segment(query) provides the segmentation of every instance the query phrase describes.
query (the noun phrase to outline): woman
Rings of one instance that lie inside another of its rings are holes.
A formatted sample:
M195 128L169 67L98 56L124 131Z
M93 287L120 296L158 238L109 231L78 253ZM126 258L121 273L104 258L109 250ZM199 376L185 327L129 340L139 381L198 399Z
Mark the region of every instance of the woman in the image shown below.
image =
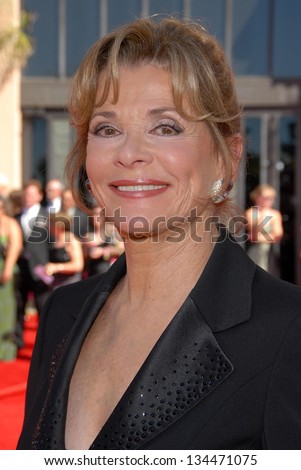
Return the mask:
M50 276L52 289L65 285L70 284L81 279L84 264L82 247L80 241L77 240L71 229L71 220L69 216L62 212L50 215L50 237L49 262L43 267L47 276Z
M8 215L7 207L7 199L0 195L0 361L11 361L15 359L17 354L17 348L13 340L13 335L16 322L16 307L14 287L14 275L16 268L16 263L22 247L22 238L21 231L18 224L12 217Z
M77 73L71 97L70 111L79 136L66 164L71 187L78 188L77 175L88 175L87 185L109 221L113 221L124 241L125 251L104 275L91 277L78 284L58 290L45 309L35 347L28 386L25 419L18 449L228 449L299 448L301 442L300 349L300 288L282 282L259 269L217 221L229 210L227 197L237 173L242 147L240 132L240 109L235 95L233 77L218 43L200 26L172 19L155 22L143 18L121 28L98 41L88 53ZM86 196L73 191L78 203Z
M247 227L247 232L249 236L249 245L247 250L250 257L254 262L264 269L275 275L280 275L279 256L279 243L283 236L283 229L281 212L273 208L276 197L276 190L271 186L267 184L263 184L256 187L250 194L250 198L254 205L246 210L246 217L248 222Z
M87 276L90 276L98 274L102 274L107 271L110 267L123 252L124 250L124 245L113 224L111 223L106 223L103 213L100 208L97 206L92 209L91 231L87 232L83 239L83 249L85 257L85 271Z

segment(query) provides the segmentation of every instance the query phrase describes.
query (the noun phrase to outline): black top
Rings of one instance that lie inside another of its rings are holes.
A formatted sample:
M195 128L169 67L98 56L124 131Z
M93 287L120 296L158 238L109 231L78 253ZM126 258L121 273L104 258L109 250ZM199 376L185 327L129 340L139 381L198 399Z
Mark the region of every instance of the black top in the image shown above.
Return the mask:
M301 289L272 276L255 265L240 246L223 231L203 272L187 298L154 347L90 448L96 449L301 449L301 308ZM121 255L108 272L57 290L50 300L41 318L29 375L25 419L17 449L63 449L69 384L75 363L86 335L110 293L126 271L126 255Z
M64 247L60 247L50 246L49 253L49 261L53 263L65 263L70 261L70 256L69 254Z

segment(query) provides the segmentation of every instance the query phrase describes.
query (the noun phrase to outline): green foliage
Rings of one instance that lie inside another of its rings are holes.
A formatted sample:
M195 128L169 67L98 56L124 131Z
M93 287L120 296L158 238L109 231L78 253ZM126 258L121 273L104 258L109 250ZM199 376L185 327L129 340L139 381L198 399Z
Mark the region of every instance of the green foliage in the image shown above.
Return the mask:
M2 86L8 77L15 68L21 68L25 66L28 58L33 52L33 46L32 39L27 32L35 19L33 14L22 11L20 17L20 25L16 27L10 26L11 27L0 28L0 87Z

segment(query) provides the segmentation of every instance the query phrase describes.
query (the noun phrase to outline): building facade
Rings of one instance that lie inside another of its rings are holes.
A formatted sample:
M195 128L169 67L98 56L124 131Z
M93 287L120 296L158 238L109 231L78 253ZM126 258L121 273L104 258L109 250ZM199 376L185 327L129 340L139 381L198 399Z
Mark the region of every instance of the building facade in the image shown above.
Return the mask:
M4 174L7 178L9 187L19 187L22 179L21 146L22 137L21 132L22 121L21 110L21 71L19 67L11 67L12 48L10 42L4 46L3 35L20 25L20 0L0 0L0 108L1 112L0 121L0 173Z
M45 2L38 0L22 0L22 8L34 13L36 17L31 34L35 42L35 52L30 59L22 77L21 102L23 119L22 156L22 179L37 178L43 182L54 177L62 178L64 162L74 138L66 110L70 80L87 49L98 38L117 26L138 17L159 14L193 18L199 21L222 42L235 73L239 98L244 110L243 117L246 169L242 171L236 187L236 199L242 209L248 204L248 194L259 182L272 184L278 192L277 204L283 215L285 234L281 248L282 278L301 285L300 251L301 192L301 147L301 59L298 46L301 42L301 0L84 0L52 0Z

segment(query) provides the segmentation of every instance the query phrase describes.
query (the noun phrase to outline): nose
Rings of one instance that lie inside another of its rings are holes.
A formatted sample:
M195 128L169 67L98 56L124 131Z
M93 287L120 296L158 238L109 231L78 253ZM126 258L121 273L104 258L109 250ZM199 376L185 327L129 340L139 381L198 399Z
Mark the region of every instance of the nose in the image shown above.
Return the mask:
M146 143L143 139L143 136L139 135L135 132L127 135L120 144L114 156L114 164L119 167L134 168L141 166L147 166L152 160L152 153L150 149Z

